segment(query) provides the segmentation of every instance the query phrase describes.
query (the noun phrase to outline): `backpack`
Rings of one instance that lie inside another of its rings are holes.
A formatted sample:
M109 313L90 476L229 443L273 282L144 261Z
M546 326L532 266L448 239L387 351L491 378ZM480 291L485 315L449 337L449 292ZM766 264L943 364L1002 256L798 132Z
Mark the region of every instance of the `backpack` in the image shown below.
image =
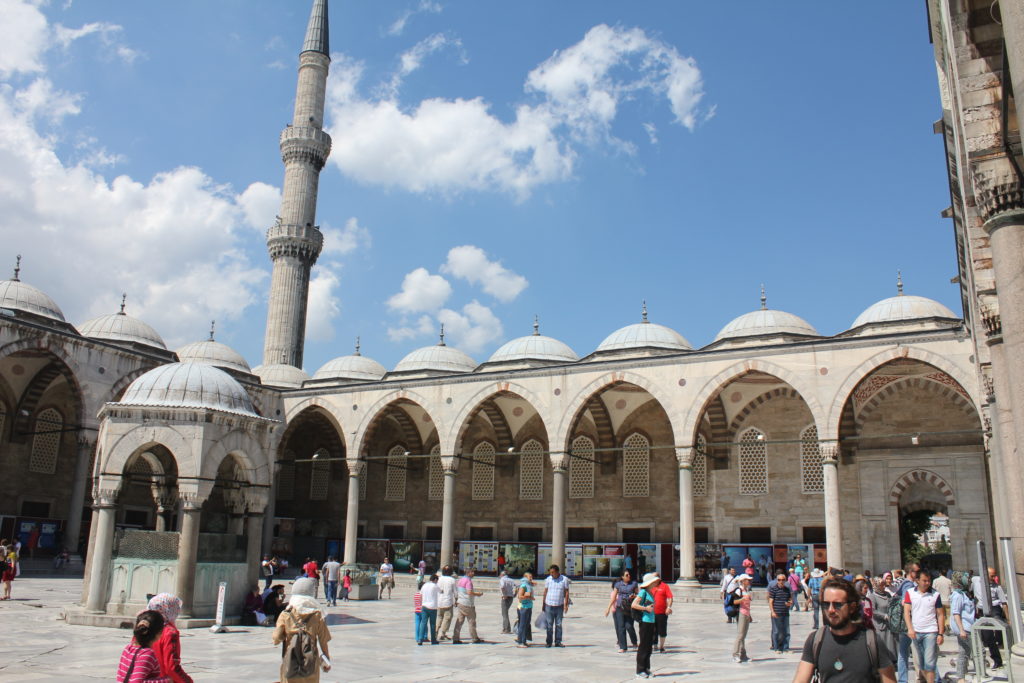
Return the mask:
M738 597L735 591L726 594L723 605L726 616L731 618L737 616L739 613L739 608L736 604L736 600Z
M904 594L899 592L890 598L886 610L885 622L886 630L898 636L898 635L907 633L907 628L904 619L903 600Z
M285 644L281 669L281 675L282 679L302 678L314 675L318 662L317 645L313 638L298 619L292 616L293 623L298 627Z
M872 672L873 680L877 681L881 680L878 670L879 657L878 654L878 644L875 630L864 628L866 643ZM818 666L818 661L823 643L825 632L829 630L829 626L824 626L815 631L812 645L813 659L815 667L812 679L812 683L820 683L822 679Z

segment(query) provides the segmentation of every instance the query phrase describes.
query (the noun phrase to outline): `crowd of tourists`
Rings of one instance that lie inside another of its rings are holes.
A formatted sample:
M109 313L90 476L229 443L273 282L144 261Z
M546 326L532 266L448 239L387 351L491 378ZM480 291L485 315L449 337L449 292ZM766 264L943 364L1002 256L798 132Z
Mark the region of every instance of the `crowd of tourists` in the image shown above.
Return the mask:
M972 658L971 631L976 619L984 615L1006 620L1007 599L994 569L988 568L988 600L982 600L986 582L968 572L928 573L913 563L879 576L850 574L841 570L779 572L764 594L771 630L771 648L777 655L790 650L790 612L812 611L814 624L804 640L794 683L817 681L877 681L907 683L912 668L915 681L936 682L940 650L947 632L956 640L957 654L949 680L966 682ZM265 587L255 586L245 599L243 624L273 627L272 642L281 646L280 681L284 683L315 683L330 666L328 643L331 637L318 594L321 581L327 607L348 599L352 578L332 556L321 566L308 558L286 596L286 584L272 582L281 575L264 569ZM613 584L603 616L611 616L618 653L635 651L635 677L650 678L652 653L664 653L674 598L670 586L654 571L635 579L628 569ZM421 561L412 598L414 639L418 645L489 643L478 634L476 600L484 593L474 584L475 570L469 567L461 576L449 565L429 574ZM563 618L571 608L570 580L553 564L542 581L530 571L515 579L502 570L499 575L501 633L512 635L518 648L532 647L534 628L545 634L545 647L563 648ZM190 683L192 679L182 670L180 642L175 624L182 601L164 592L151 599L146 610L138 615L130 644L123 650L116 679L121 683ZM727 622L736 624L732 655L736 664L751 662L745 642L757 610L750 573L730 571L723 576L720 591ZM1003 666L999 634L986 630L980 635L991 660L988 673L997 673ZM377 598L394 588L394 567L386 557L377 574Z

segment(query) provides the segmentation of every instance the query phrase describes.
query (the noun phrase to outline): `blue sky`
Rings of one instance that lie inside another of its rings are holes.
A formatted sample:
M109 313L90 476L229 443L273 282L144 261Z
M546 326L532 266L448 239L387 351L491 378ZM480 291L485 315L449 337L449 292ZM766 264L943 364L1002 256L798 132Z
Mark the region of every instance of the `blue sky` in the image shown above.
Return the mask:
M435 342L439 322L446 322L448 341L482 362L505 340L530 333L535 313L544 333L563 340L584 357L615 329L639 320L641 300L647 299L651 320L674 328L700 348L733 318L759 306L759 285L766 284L769 306L801 315L826 336L840 332L870 303L894 294L896 269L902 269L907 292L934 298L959 312L952 225L938 214L949 203L941 138L931 131L941 112L924 3L469 2L334 2L330 13L333 60L327 121L335 149L322 174L318 218L328 243L314 272L305 368L310 374L332 357L350 353L358 334L365 354L392 368L408 351ZM260 364L270 266L262 236L275 215L283 173L276 138L291 116L297 60L310 3L303 0L180 0L165 2L0 0L0 241L0 260L24 254L23 280L51 294L73 324L116 309L124 290L130 312L154 326L172 347L204 337L211 318L218 319L218 338Z

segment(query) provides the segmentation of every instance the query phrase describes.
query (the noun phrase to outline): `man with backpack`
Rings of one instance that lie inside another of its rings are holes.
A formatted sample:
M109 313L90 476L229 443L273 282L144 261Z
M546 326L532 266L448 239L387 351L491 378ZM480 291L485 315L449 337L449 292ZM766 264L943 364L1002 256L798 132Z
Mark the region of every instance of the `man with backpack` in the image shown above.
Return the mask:
M811 607L813 614L813 627L815 631L819 628L820 608L820 604L819 600L824 573L819 568L814 568L806 582L808 591L810 595Z
M864 627L859 594L853 584L841 578L828 578L823 582L820 602L825 614L827 625L812 632L805 642L800 663L792 683L810 683L816 674L820 682L832 681L836 683L873 683L878 680L887 683L895 683L895 672L889 653L885 647L879 647L874 631Z
M905 565L903 579L895 588L895 593L888 606L886 619L889 631L898 639L897 672L897 683L907 683L911 645L911 640L907 634L908 629L904 619L904 610L903 605L907 591L915 587L921 567L916 563L911 562Z

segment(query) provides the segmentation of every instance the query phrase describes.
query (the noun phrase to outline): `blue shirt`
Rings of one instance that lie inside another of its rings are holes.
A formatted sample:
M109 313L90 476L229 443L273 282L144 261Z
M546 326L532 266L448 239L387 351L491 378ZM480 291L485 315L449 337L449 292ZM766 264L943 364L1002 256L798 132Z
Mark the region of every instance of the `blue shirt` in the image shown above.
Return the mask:
M533 585L532 585L524 579L518 587L531 596L529 599L520 599L520 607L523 609L529 609L533 607Z
M557 579L549 575L545 580L546 595L545 596L545 605L554 606L563 606L565 602L565 594L568 588L569 582L564 575L560 574Z
M653 605L654 599L652 595L645 589L641 589L639 592L640 606L646 606ZM654 612L642 611L642 621L648 623L653 623L656 621Z
M813 577L808 579L807 583L812 595L814 596L819 595L822 582L822 577Z
M959 635L960 631L957 625L957 621L953 616L959 614L961 618L965 632L970 633L972 626L976 619L976 611L975 604L971 598L962 590L955 590L952 594L951 598L950 617L950 626L954 634Z

